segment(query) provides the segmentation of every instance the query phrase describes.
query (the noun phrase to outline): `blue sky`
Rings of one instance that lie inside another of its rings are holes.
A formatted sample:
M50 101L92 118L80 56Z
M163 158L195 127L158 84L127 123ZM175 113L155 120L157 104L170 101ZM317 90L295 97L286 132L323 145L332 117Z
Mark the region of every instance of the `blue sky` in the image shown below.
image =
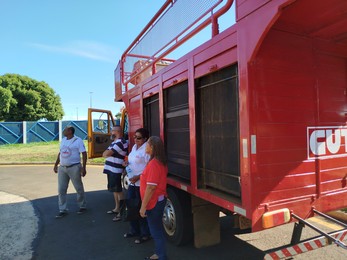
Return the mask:
M0 0L0 21L1 29L0 50L0 75L11 73L19 74L28 76L39 81L44 81L50 85L61 98L65 114L64 119L74 120L87 118L87 110L92 100L92 107L107 109L117 113L123 104L114 102L114 70L121 55L148 22L164 3L166 0L104 0L100 1L80 0L62 0L58 1L36 0ZM221 21L221 31L231 25L234 20L234 14L232 9ZM209 29L198 39L192 41L189 46L196 46L210 36Z

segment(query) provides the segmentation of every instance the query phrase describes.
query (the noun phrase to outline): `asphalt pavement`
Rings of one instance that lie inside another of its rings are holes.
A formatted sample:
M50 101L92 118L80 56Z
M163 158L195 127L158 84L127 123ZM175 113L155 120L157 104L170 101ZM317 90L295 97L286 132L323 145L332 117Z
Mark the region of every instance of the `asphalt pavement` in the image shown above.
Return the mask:
M0 248L0 259L30 259L33 254L32 243L37 236L38 230L38 218L35 213L33 205L26 199L20 196L6 193L0 191L0 241L1 241ZM24 222L22 216L26 217Z
M128 222L112 222L112 216L105 213L114 207L113 196L106 189L106 177L102 172L102 166L87 166L87 175L84 180L88 206L87 212L81 215L77 215L76 193L71 183L68 192L68 200L69 214L61 219L54 218L58 211L57 192L57 176L53 171L53 165L0 165L0 260L24 259L47 260L62 259L66 260L75 259L110 259L114 260L123 259L143 259L153 253L154 244L152 240L139 245L134 243L134 238L124 239L122 235L128 231ZM284 225L276 228L250 234L232 227L233 221L231 217L220 217L221 231L221 244L205 248L197 249L191 244L185 246L177 247L168 243L167 248L169 260L197 259L201 260L214 259L222 260L227 259L263 259L265 251L274 247L285 245L290 239L293 224ZM334 245L294 257L294 259L347 259L346 251ZM323 222L324 228L340 228ZM313 236L312 232L306 229L302 235Z
M113 197L106 189L106 178L100 166L88 166L87 175L84 180L88 206L87 212L81 215L77 214L76 194L71 184L68 191L68 200L69 214L61 219L54 218L58 211L57 196L57 176L53 173L51 165L25 165L21 166L0 166L0 195L3 201L0 205L0 212L1 222L0 226L1 234L5 234L4 230L9 230L5 236L1 236L0 251L0 259L35 259L39 260L70 259L143 259L153 253L154 244L152 240L139 245L134 243L134 238L123 239L123 234L128 231L128 222L112 222L112 217L105 212L113 208ZM222 244L196 250L192 244L180 247L169 244L167 246L169 259L213 259L217 257L221 259L259 259L263 258L263 252L241 240L233 235L231 219L226 218L221 220L223 226L222 233ZM231 244L237 248L243 248L246 250L224 250ZM18 198L17 202L6 200L6 196ZM6 213L8 217L6 221L1 217ZM13 233L18 233L14 237Z

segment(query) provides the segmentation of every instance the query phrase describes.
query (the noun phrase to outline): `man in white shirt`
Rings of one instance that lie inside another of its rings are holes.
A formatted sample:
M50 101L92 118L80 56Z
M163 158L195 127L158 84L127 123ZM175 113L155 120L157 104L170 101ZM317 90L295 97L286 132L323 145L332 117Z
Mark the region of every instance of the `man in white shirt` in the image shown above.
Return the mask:
M63 130L64 137L60 145L60 151L58 154L56 162L53 169L55 173L58 173L58 190L59 208L59 212L56 216L56 218L61 218L67 215L68 211L67 206L67 201L66 197L69 181L71 181L77 193L77 202L79 206L79 211L78 209L77 214L83 214L86 210L86 204L84 188L83 184L82 179L86 174L86 168L87 156L85 147L82 139L74 135L75 131L74 127L68 126ZM82 154L82 166L81 163L81 152Z

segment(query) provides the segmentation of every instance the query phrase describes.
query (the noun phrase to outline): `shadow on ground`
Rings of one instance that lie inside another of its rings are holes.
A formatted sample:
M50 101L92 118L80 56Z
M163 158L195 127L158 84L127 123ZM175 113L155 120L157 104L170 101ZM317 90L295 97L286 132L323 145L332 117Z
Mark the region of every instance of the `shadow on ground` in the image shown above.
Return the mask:
M40 260L49 259L141 259L152 254L154 246L153 240L140 245L136 245L133 238L124 239L123 234L128 231L128 223L122 222L112 222L112 217L105 212L112 208L113 202L112 195L106 191L87 192L88 210L84 215L76 215L77 208L75 194L68 194L69 215L59 220L54 217L57 212L57 197L55 196L39 199L32 201L39 219L39 236L34 242L34 259ZM261 259L265 256L263 252L241 240L233 235L239 231L231 227L232 222L230 217L221 218L221 236L222 242L218 245L206 248L196 249L193 245L189 245L178 247L168 244L168 251L169 259L254 259Z

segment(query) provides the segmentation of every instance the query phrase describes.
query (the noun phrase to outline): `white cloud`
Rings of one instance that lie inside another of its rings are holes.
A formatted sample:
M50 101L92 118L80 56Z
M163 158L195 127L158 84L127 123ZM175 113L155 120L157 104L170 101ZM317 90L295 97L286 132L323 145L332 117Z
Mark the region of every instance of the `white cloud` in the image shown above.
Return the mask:
M33 43L29 45L45 51L67 54L86 58L96 60L112 63L115 63L115 60L119 57L116 57L117 53L116 54L115 48L99 43L90 41L73 41L68 43L60 45L50 45L38 43Z

